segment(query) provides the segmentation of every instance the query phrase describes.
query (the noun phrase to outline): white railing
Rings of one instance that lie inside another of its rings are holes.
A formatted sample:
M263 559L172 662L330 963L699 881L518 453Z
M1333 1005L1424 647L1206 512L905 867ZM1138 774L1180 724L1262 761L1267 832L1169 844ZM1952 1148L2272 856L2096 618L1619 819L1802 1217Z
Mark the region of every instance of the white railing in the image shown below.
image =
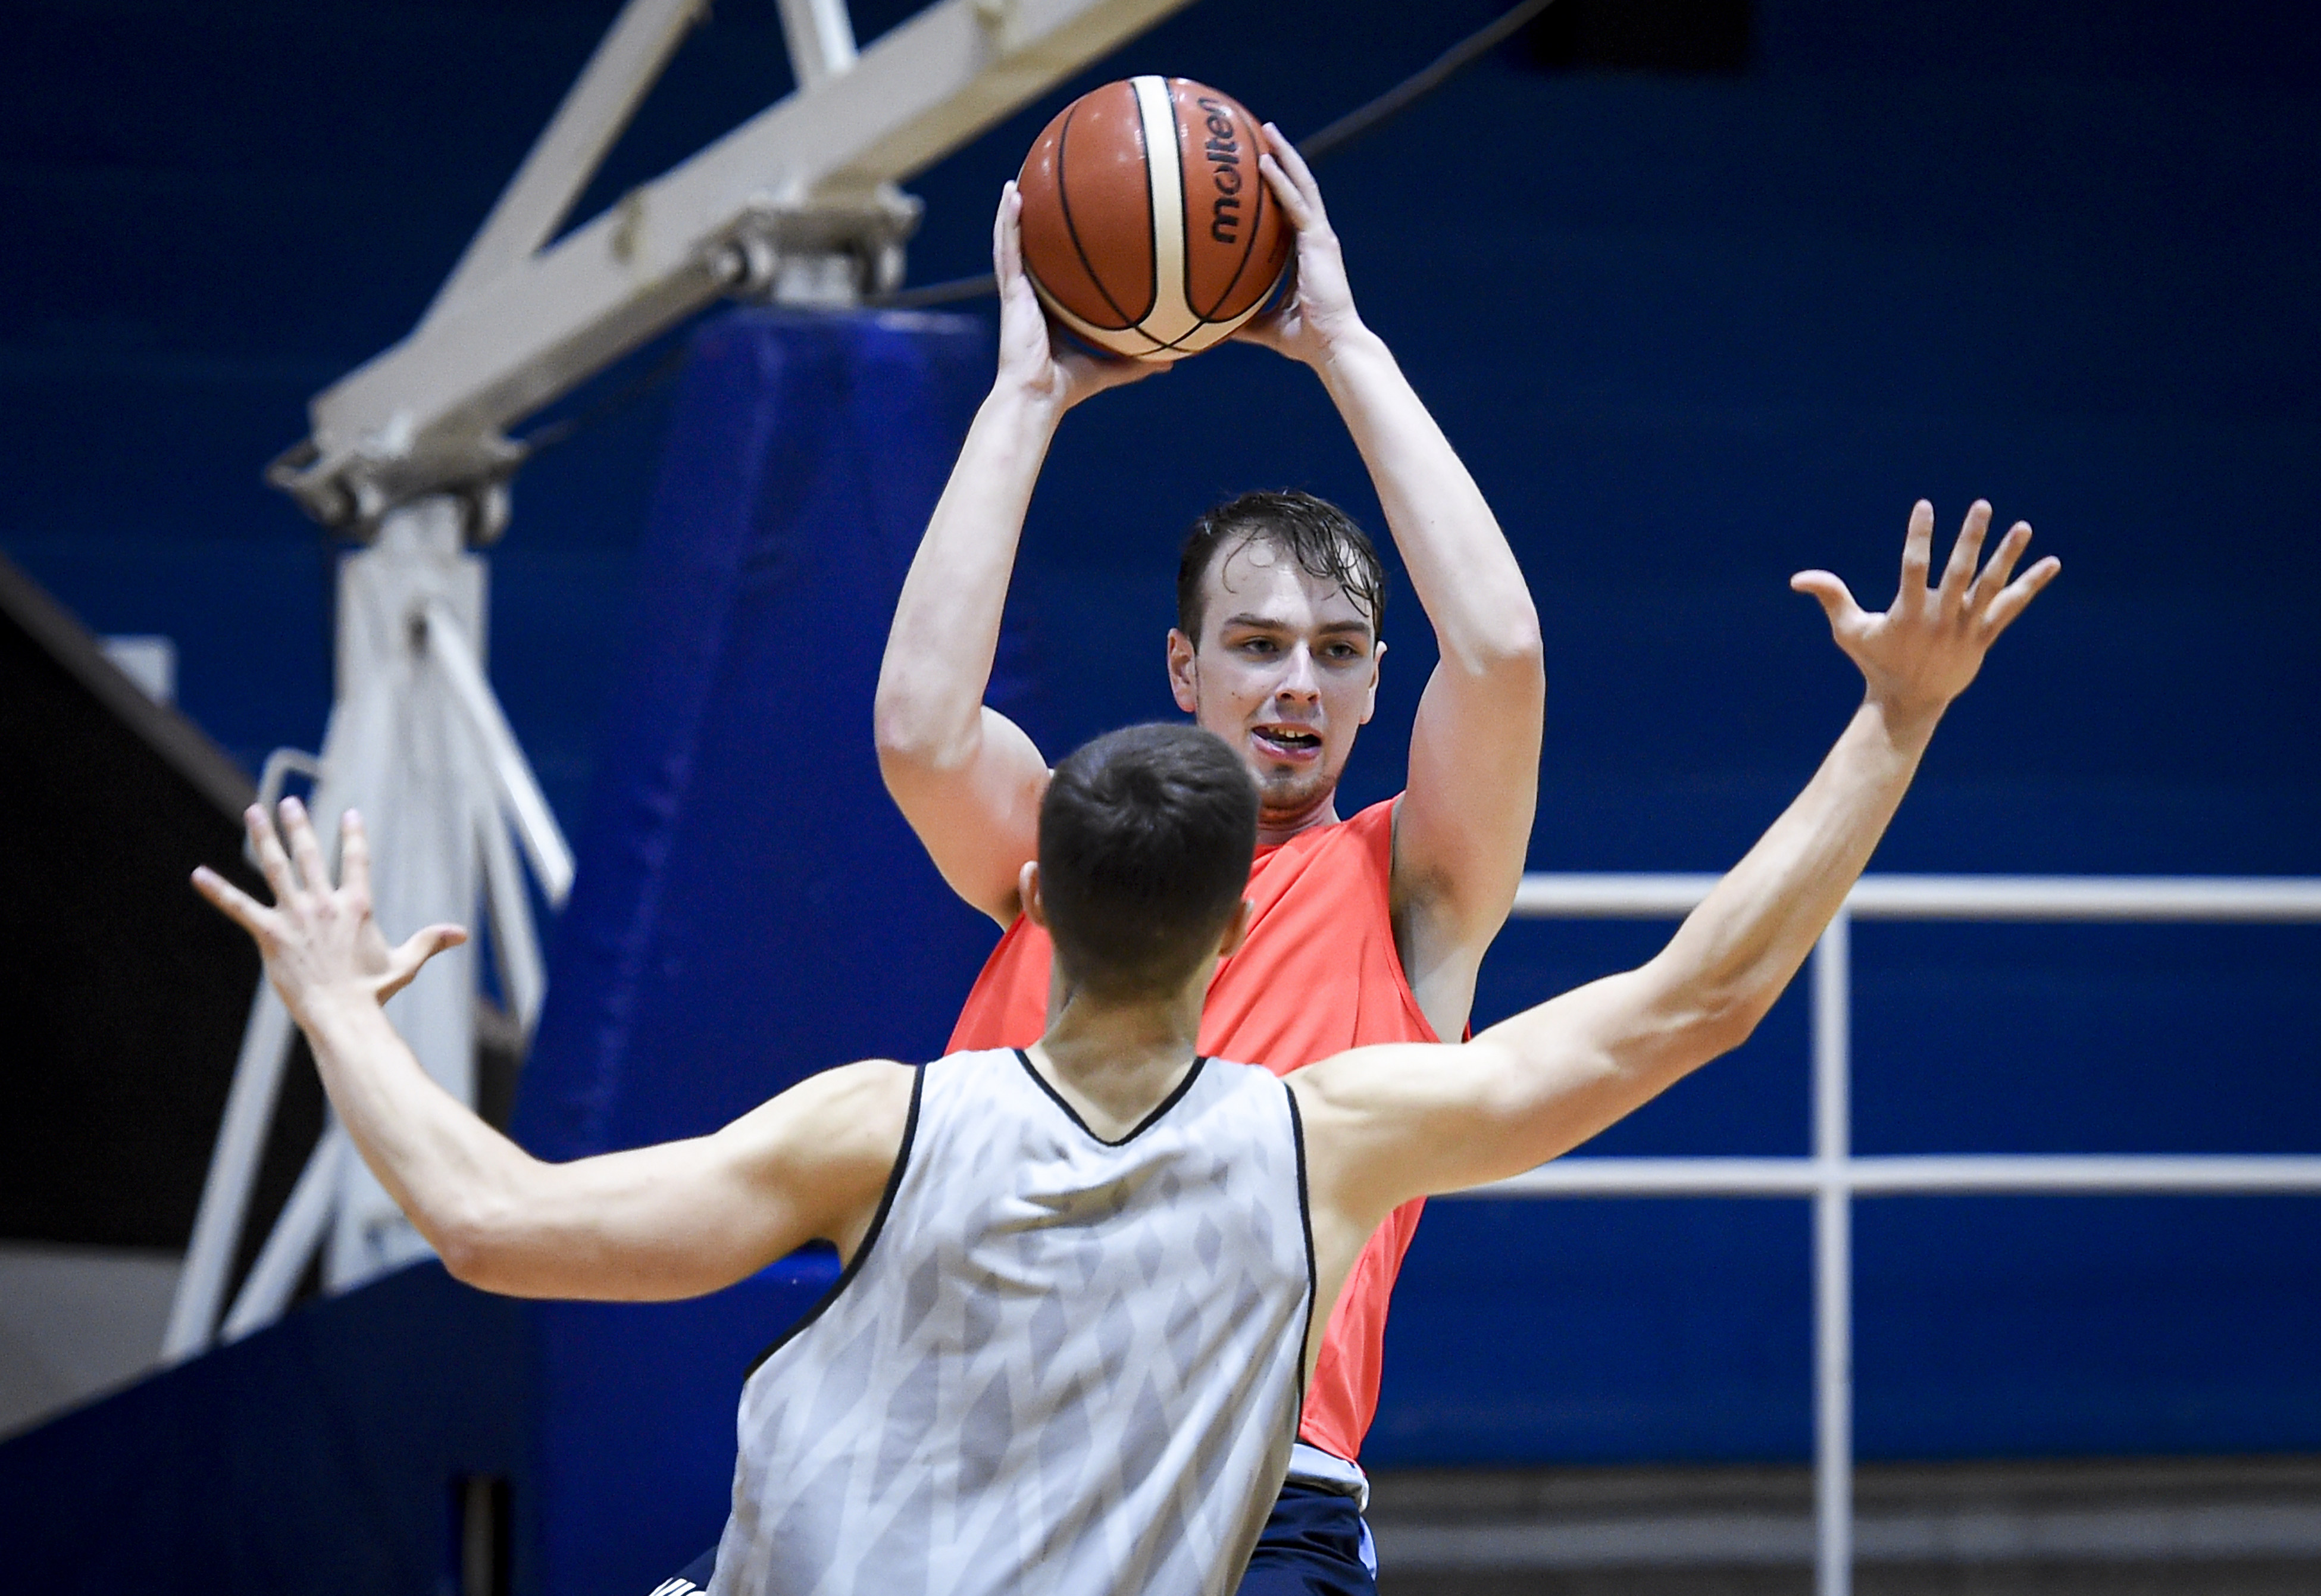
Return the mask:
M1815 1201L1816 1581L1817 1596L1851 1596L1852 1555L1852 1201L1856 1196L1942 1193L2321 1193L2321 1155L1979 1155L1855 1157L1850 1154L1850 928L1852 919L2321 923L2321 878L1904 876L1865 876L1820 940L1812 961L1813 1154L1807 1157L1569 1157L1465 1195L1481 1197L1809 1197ZM1529 918L1669 918L1688 914L1720 878L1674 874L1530 874L1523 880L1513 913Z

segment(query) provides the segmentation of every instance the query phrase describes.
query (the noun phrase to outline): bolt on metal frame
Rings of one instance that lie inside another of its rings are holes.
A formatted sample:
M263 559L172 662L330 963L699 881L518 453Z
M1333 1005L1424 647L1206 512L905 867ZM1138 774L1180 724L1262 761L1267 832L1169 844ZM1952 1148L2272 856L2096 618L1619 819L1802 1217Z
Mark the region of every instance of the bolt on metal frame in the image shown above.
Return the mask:
M1811 1198L1814 1203L1816 1387L1816 1552L1817 1596L1851 1596L1852 1555L1852 1204L1856 1196L1951 1193L2321 1193L2321 1155L1964 1155L1856 1157L1850 1153L1851 999L1850 931L1853 919L2185 923L2321 923L2321 878L1870 876L1862 879L1817 944L1809 977L1814 1133L1809 1157L1567 1157L1461 1196L1506 1198L1650 1196ZM1671 918L1688 914L1720 878L1707 874L1533 874L1525 876L1513 913L1526 918Z

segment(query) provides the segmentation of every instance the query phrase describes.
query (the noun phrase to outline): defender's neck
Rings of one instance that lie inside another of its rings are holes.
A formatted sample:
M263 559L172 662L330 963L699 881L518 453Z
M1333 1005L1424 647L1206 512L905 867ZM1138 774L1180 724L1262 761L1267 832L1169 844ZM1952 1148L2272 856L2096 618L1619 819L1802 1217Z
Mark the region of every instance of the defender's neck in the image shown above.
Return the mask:
M1202 1006L1211 971L1206 965L1182 991L1157 999L1106 1003L1067 984L1062 970L1051 968L1049 1025L1043 1038L1028 1052L1033 1065L1100 1139L1116 1142L1142 1123L1182 1081L1195 1057Z

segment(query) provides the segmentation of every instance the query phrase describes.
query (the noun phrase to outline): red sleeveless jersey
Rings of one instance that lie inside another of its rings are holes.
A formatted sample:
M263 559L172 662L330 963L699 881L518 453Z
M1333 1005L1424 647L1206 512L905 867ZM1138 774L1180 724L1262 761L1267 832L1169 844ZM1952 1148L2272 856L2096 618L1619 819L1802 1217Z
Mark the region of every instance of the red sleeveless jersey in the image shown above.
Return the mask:
M1198 1044L1201 1053L1267 1066L1280 1075L1358 1045L1438 1040L1411 991L1396 947L1389 909L1393 801L1377 804L1343 822L1311 829L1256 854L1247 893L1256 910L1243 947L1221 964L1206 996ZM1390 1290L1424 1206L1421 1199L1397 1209L1370 1240L1351 1272L1325 1332L1303 1415L1299 1438L1338 1456L1355 1460L1376 1407ZM988 960L950 1040L950 1052L1031 1045L1045 1030L1051 945L1046 933L1019 917Z

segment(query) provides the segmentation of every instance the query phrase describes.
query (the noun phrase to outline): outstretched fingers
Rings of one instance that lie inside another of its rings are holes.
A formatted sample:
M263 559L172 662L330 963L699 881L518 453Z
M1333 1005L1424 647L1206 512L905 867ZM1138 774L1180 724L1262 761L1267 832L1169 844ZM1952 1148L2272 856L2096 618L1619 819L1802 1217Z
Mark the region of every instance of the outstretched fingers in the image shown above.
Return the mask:
M296 798L284 798L279 805L284 831L289 840L290 854L306 891L319 898L326 898L332 887L329 870L305 806Z
M390 953L387 971L377 987L376 997L382 1004L410 983L425 962L437 953L467 942L467 929L454 924L436 924L414 934Z
M1813 597L1821 604L1835 634L1843 637L1863 623L1865 616L1845 583L1834 573L1820 570L1811 570L1794 574L1789 582L1792 590Z
M340 827L341 885L355 900L360 910L367 912L370 902L370 860L366 826L359 811L351 807L341 814Z
M278 918L275 911L261 905L205 865L192 871L192 885L200 895L261 943L262 947L278 933Z
M2014 569L2032 537L2032 529L2026 522L2017 522L2008 531L1976 579L1970 599L1970 610L1977 615L1984 613L1992 600L2007 586Z
M1993 640L2008 626L2060 571L2061 561L2050 555L2039 561L2002 589L1984 615L1983 626L1986 640Z
M244 813L245 828L254 856L278 907L291 903L297 890L289 862L272 823L262 805L253 803Z
M1964 611L1978 569L1992 512L1988 501L1979 499L1971 506L1947 561L1939 589L1945 612L1954 615Z
M1910 515L1902 560L1898 604L1916 597L1927 590L1930 568L1934 513L1930 501L1921 499L1916 503Z

